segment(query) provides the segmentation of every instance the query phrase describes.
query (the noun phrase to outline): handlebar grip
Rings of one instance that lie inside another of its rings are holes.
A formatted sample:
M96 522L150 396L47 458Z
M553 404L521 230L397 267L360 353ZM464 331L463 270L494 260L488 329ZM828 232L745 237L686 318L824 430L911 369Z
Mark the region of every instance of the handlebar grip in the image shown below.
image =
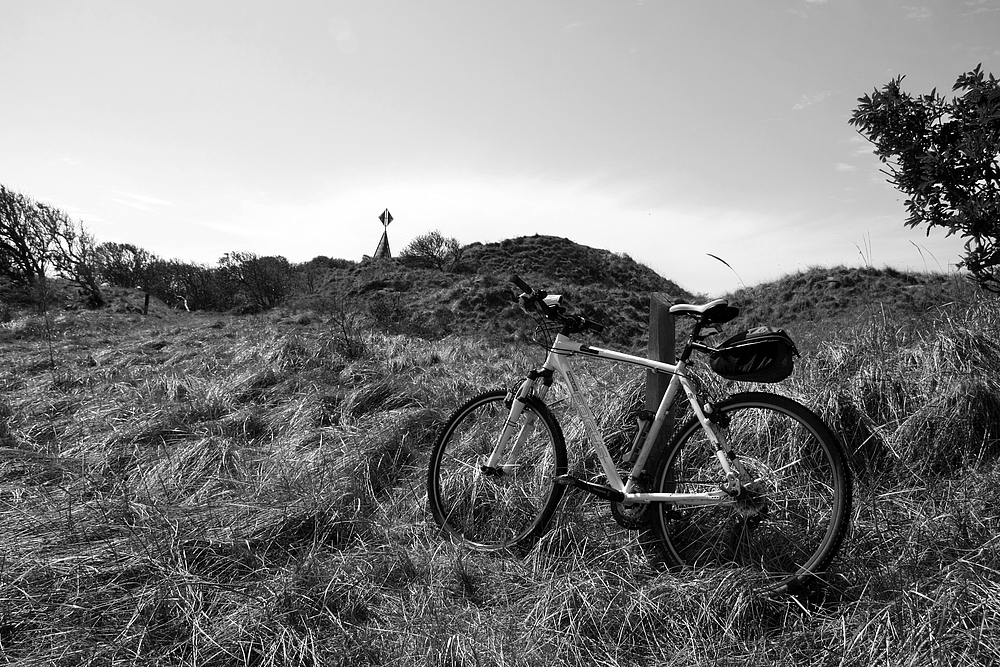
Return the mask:
M532 288L516 274L512 274L510 278L511 282L513 283L525 293L530 294L533 292Z

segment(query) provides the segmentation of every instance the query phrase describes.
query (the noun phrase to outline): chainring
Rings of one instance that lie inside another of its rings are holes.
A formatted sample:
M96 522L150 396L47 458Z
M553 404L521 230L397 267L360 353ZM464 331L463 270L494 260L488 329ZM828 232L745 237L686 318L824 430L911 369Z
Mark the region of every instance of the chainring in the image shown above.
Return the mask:
M626 504L622 502L611 502L610 507L612 516L619 525L628 530L636 530L648 527L651 505L647 503L632 503ZM640 483L633 487L634 492L645 492L644 486Z

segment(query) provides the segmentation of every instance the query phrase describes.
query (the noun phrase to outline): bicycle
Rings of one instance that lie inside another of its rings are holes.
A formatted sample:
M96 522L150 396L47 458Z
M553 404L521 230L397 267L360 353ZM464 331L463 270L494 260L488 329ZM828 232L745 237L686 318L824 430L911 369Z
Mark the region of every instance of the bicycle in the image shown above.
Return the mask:
M614 518L626 528L642 530L657 546L663 561L672 568L741 567L756 571L756 588L769 593L790 592L817 578L832 561L847 531L851 502L852 476L840 441L813 411L787 397L765 392L739 392L719 401L701 401L689 370L693 352L716 356L737 348L727 343L715 348L704 342L740 312L720 298L701 305L675 304L669 312L694 320L690 335L676 363L668 363L580 343L570 337L590 331L599 332L603 325L566 312L560 296L533 289L516 275L510 280L523 291L519 298L523 311L540 316L558 328L542 366L529 372L515 389L484 392L459 407L442 427L430 457L427 492L433 517L446 534L475 549L489 551L529 547L543 534L567 487L577 488L610 502ZM671 374L669 385L655 413L639 412L635 437L621 463L630 469L624 479L607 447L570 360L576 354ZM589 481L568 475L566 445L560 425L544 401L557 376L563 382L608 483ZM645 466L669 410L682 391L693 415L678 429L648 473ZM746 371L746 377L768 381L774 378Z

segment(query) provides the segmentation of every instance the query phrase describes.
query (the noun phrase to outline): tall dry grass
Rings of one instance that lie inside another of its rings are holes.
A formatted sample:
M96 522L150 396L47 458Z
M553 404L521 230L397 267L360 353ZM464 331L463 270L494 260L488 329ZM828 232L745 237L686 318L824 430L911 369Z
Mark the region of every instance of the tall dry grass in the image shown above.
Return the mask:
M523 558L471 553L442 539L429 517L424 496L425 463L437 426L464 398L492 386L506 386L539 361L539 351L456 337L432 341L360 331L361 348L344 346L322 315L245 318L187 316L152 324L138 318L85 314L55 320L53 369L45 331L30 321L15 320L0 327L0 528L7 537L0 560L0 652L11 664L386 665L773 665L996 665L1000 582L997 444L1000 329L994 300L931 312L932 323L910 328L876 316L818 342L790 382L772 388L813 406L841 434L858 470L854 526L821 597L761 599L742 588L738 572L667 573L652 565L634 533L616 527L604 502L570 491L552 530ZM641 390L641 376L589 361L585 382L613 446L622 446ZM598 470L582 446L583 433L556 392L553 409L562 420L575 470ZM705 391L723 393L735 388L703 374Z

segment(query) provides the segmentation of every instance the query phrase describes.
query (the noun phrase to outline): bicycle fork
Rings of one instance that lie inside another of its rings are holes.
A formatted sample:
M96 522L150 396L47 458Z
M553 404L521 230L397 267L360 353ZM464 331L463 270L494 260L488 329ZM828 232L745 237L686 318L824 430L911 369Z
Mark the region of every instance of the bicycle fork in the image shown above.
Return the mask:
M482 467L482 473L489 475L497 475L510 472L517 467L516 462L521 449L534 430L538 415L530 411L525 416L523 423L518 427L528 396L532 394L535 383L535 377L530 376L522 382L517 392L509 392L509 398L510 408L507 419L486 462ZM542 398L547 390L547 385L543 384L537 391L538 398ZM513 443L505 457L504 451L513 437Z

